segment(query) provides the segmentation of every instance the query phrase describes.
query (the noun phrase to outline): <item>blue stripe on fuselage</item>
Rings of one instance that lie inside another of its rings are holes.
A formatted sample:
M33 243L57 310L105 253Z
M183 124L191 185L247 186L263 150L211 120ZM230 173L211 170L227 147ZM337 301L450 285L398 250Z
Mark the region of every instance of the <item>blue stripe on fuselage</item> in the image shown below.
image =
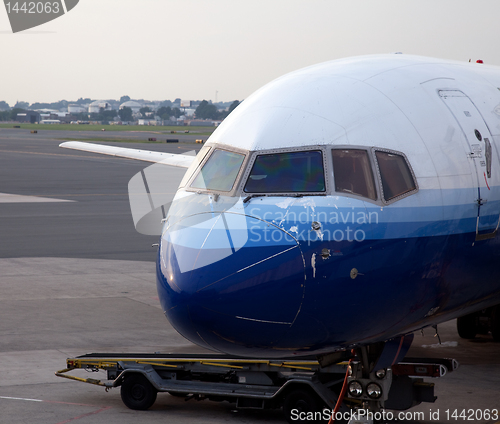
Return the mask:
M225 210L224 218L245 215L273 224L266 233L253 221L240 218L232 221L222 236L227 239L227 231L237 240L252 239L253 245L265 245L272 237L287 237L285 233L275 232L279 227L298 241L315 241L319 239L334 241L354 241L417 237L426 237L475 232L478 208L469 189L463 190L423 190L413 195L387 206L379 206L359 199L336 196L314 196L297 198L269 197L255 198L245 205L222 201L214 203L206 201L201 208L195 209L192 204L200 206L201 196L197 195L175 201L176 207L182 211L182 205L187 204L186 215L178 214L178 219L197 213L203 212L203 206L215 217ZM195 248L203 241L198 238L175 241L187 247ZM452 199L463 198L463 191L468 194L469 204L451 204ZM489 210L500 210L500 201L489 200ZM311 224L314 220L322 225L321 231L311 231ZM199 223L200 238L206 231L206 227L210 222ZM444 193L444 205L437 205L439 192ZM197 226L192 226L193 235L197 230ZM490 221L495 222L496 217L492 217Z
M336 196L293 198L276 197L254 198L246 203L222 199L212 204L202 195L186 196L192 216L182 218L182 204L177 204L176 224L167 225L162 239L162 252L169 261L159 262L158 275L159 292L163 307L178 330L192 341L230 353L245 355L283 355L284 351L317 351L348 347L354 333L359 343L368 343L389 338L456 316L456 311L500 302L500 289L496 276L491 271L500 252L499 238L475 242L477 208L474 204L452 203L451 191L447 191L445 206L436 206L439 190L421 190L417 194L383 207L357 199ZM211 260L184 265L185 258L197 258L200 254ZM321 229L315 232L310 225L314 221L321 222ZM194 207L198 201L207 208L204 214ZM275 252L285 252L274 260L262 260L267 257L274 258ZM223 212L228 224L224 225L220 217ZM292 305L290 311L279 305ZM199 283L208 279L211 285ZM227 231L231 231L229 244ZM296 239L298 247L292 248Z

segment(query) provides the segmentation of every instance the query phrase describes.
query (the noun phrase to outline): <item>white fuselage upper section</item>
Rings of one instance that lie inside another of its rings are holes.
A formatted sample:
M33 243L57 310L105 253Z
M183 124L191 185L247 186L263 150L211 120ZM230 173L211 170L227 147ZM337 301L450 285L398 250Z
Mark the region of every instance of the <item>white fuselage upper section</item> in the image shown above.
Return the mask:
M459 138L464 136L456 132L456 123L439 96L440 90L460 90L471 99L487 123L494 142L500 142L500 72L498 68L481 64L454 62L422 57L394 54L368 56L337 60L309 67L283 76L266 85L240 104L212 135L208 141L251 151L267 150L277 148L322 145L371 146L402 151L408 156L422 188L456 188L456 177L470 173L465 151ZM454 180L453 184L446 181L450 177ZM442 179L439 184L435 177Z

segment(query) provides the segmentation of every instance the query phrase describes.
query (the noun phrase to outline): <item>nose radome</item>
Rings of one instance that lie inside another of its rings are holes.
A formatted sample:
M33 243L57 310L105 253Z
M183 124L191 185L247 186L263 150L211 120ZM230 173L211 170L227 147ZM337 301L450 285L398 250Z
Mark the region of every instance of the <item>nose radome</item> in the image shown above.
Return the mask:
M227 212L223 213L204 213L187 217L168 228L162 236L158 274L158 289L164 310L171 323L182 335L196 343L218 348L224 344L226 352L240 353L238 346L270 346L291 326L298 314L304 295L304 263L298 243L294 238L274 225L252 217Z

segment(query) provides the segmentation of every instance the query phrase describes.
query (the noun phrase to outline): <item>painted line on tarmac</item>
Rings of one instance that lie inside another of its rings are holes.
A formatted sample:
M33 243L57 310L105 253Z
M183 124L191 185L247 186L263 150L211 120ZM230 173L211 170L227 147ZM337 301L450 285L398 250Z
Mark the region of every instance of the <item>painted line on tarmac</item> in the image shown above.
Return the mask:
M26 398L12 397L0 396L0 399L11 400L16 400L25 401L46 403L67 405L78 406L93 407L97 407L97 405L93 405L77 403L54 401ZM112 409L111 405L106 407L103 407L97 410L86 413L57 423L58 424L65 424L85 418L94 415L98 414L107 410Z
M37 196L21 195L5 193L0 193L0 203L43 203L66 202L75 202L74 200L70 200L54 198Z
M12 397L0 396L0 399L13 400L30 401L35 402L39 402L56 404L71 405L75 406L96 407L100 407L100 405L87 404L81 403L68 402L56 401L46 400L36 399L26 398L16 397ZM112 407L106 407L103 409L108 409Z
M34 402L45 402L42 400L36 399L22 398L14 397L10 397L0 396L0 399L15 400L31 401Z

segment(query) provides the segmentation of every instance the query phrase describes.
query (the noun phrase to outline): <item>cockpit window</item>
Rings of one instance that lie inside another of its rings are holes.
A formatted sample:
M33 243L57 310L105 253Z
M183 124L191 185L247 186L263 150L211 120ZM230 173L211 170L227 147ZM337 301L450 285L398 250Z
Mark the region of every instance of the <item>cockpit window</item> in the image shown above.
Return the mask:
M371 166L367 150L355 149L333 149L332 153L335 187L335 192L348 193L353 194L368 198L373 200L377 200L377 195Z
M411 172L404 156L395 153L382 151L375 151L376 158L378 163L379 172L382 184L384 201L388 201L409 192L416 190L416 185Z
M203 146L198 153L194 160L189 167L186 172L179 186L180 187L184 187L187 183L190 178L197 169L202 162L209 151L211 147L209 146Z
M192 183L190 188L213 190L226 192L231 191L243 162L245 155L218 149L213 152L200 171Z
M244 189L245 192L255 193L322 192L326 191L322 151L301 151L299 152L288 152L258 155L254 163Z

